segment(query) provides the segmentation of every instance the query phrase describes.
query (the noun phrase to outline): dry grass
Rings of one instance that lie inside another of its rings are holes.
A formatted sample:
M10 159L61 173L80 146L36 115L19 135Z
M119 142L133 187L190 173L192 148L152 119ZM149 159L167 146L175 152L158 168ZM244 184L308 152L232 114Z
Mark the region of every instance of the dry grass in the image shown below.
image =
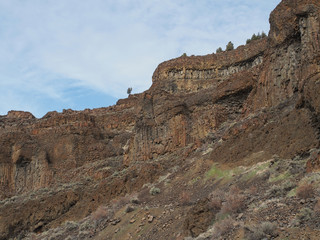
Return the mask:
M276 235L277 227L275 223L267 222L263 222L260 226L261 231L270 236L271 236L275 237L277 234Z
M250 195L257 195L259 192L257 187L252 185L252 186L247 190Z
M136 194L130 194L132 195L126 194L125 196L118 198L112 199L110 202L112 209L117 210L130 203L131 202L139 202L138 198L137 198Z
M314 211L316 214L320 214L320 197L317 201L317 202L314 207Z
M185 191L183 191L179 196L179 201L182 205L186 205L190 204L191 200L191 196L189 192Z
M222 201L221 199L217 197L213 197L212 199L211 197L209 204L210 208L216 211L219 211L222 207Z
M257 240L268 239L272 239L278 236L277 228L276 224L269 222L264 222L262 223L249 228L246 228L245 239L250 240Z
M241 191L242 190L238 189L240 188L234 185L232 186L231 186L229 190L229 194L235 195L239 195Z
M229 193L226 198L226 202L223 205L221 209L221 213L226 214L226 213L228 214L240 212L245 208L245 203L246 197L241 194L231 194Z
M214 240L224 236L231 232L234 228L235 224L235 221L230 217L227 218L221 221L216 223L214 226L214 231L212 240Z
M107 208L103 206L99 206L95 211L91 213L91 218L94 220L98 221L102 219L103 219L108 216L108 210Z
M225 192L224 192L221 190L217 190L213 192L209 195L209 204L210 208L214 210L214 211L218 211L220 210L222 206L222 202L224 201L225 197Z
M315 192L314 189L313 185L312 184L304 183L300 185L299 186L296 191L297 196L300 198L304 199L311 198L313 197Z

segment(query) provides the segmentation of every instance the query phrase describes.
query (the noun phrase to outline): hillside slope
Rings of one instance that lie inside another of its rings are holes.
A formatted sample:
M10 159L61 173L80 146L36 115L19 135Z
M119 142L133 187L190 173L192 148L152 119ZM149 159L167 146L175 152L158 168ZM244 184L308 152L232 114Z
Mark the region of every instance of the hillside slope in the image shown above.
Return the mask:
M267 38L255 41L231 51L203 56L180 57L160 64L154 72L150 89L140 94L132 95L111 107L81 111L65 110L61 113L50 112L40 119L36 119L31 113L12 111L5 116L0 116L0 227L0 239L128 239L182 239L186 238L209 239L215 238L244 239L276 238L281 239L319 239L320 233L320 184L320 148L319 144L320 118L320 6L319 0L283 0L270 15L270 31Z

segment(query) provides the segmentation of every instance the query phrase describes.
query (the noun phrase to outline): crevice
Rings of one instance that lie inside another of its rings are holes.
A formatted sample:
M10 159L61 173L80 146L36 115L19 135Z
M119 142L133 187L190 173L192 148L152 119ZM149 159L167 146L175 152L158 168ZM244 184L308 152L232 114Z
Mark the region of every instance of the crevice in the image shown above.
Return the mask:
M16 166L19 168L23 168L27 167L30 163L31 161L30 159L20 155L17 161L16 162Z
M231 92L233 93L229 94L223 96L216 101L215 104L223 104L232 105L235 103L243 103L248 97L253 88L252 86L247 87L249 88L242 89L236 92Z

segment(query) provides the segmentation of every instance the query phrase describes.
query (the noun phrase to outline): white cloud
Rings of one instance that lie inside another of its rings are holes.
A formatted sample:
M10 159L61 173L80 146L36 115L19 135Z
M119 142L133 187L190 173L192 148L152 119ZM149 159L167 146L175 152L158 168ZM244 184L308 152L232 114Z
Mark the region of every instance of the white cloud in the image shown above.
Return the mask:
M2 98L7 95L12 99L15 94L21 94L15 99L21 99L22 105L14 102L0 105L0 114L16 106L34 105L33 110L45 112L45 106L37 106L36 102L28 102L28 98L21 95L37 96L66 104L66 109L72 101L72 94L66 96L63 90L75 87L81 87L103 92L117 98L126 96L126 88L132 86L135 93L146 90L151 84L151 77L154 70L160 62L180 55L184 52L191 54L206 54L214 52L219 46L224 47L230 39L237 45L242 44L252 33L262 30L268 31L268 25L267 16L280 0L266 1L249 0L237 1L200 0L196 1L186 0L93 0L89 1L81 0L58 0L52 1L32 0L28 1L16 0L0 0L0 86ZM6 89L10 87L10 95Z

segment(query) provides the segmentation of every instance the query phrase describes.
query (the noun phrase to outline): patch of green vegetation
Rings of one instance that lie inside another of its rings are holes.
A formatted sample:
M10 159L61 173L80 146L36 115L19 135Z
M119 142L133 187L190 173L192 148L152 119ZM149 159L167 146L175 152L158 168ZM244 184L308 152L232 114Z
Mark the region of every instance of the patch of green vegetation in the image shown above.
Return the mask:
M230 214L228 213L222 213L220 212L216 214L216 215L212 220L210 226L211 224L211 226L224 220L230 217Z
M290 173L287 171L285 171L285 172L278 175L270 178L269 181L270 182L272 183L275 182L288 179L289 177L290 179Z
M306 222L310 220L311 220L313 211L311 210L313 209L307 208L302 208L297 215L296 218L299 222L300 224L304 222Z
M228 213L223 213L219 212L215 217L214 222L215 223L219 222L229 217L231 215Z
M258 40L264 38L268 36L262 31L261 35L260 32L256 35L257 34L253 34L251 38L247 39L246 44L250 43L252 41Z
M287 197L292 197L296 196L296 188L293 188L292 190L288 192Z
M230 40L226 46L226 51L229 51L234 50L234 45Z
M258 171L257 170L253 170L251 171L246 174L242 176L241 180L247 181L255 177Z
M220 46L216 51L216 53L220 53L223 52L222 48Z
M210 178L223 179L227 179L231 178L232 174L232 171L228 170L223 170L217 167L217 164L213 164L213 165L209 171L205 173L205 180L212 179Z
M292 180L288 180L283 182L282 182L279 184L273 184L266 192L266 194L270 197L282 197L289 194L287 193L289 192L293 189L296 188L296 185L294 181ZM291 194L293 194L292 192Z
M198 176L189 181L189 184L192 185L196 183L202 179L200 178L202 177Z

